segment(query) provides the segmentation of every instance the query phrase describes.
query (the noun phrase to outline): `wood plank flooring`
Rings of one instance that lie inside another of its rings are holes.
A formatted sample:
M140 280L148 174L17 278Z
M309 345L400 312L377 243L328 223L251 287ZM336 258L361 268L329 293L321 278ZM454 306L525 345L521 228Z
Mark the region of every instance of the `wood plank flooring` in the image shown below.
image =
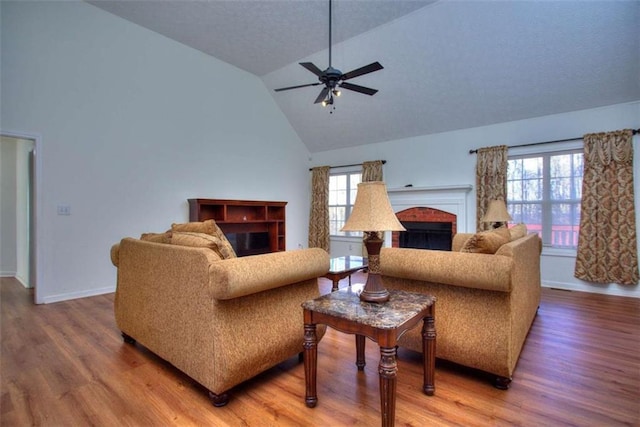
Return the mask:
M318 407L311 409L304 405L304 367L295 357L232 389L230 404L214 409L202 387L142 347L124 344L115 325L112 294L40 306L32 305L33 295L12 278L0 280L1 300L1 366L0 425L9 426L375 426L380 424L377 368L379 353L375 344L367 339L367 365L363 373L355 368L355 342L353 336L329 330L319 345L318 364ZM509 392L495 389L484 375L441 361L436 366L436 396L429 397L421 393L422 372L419 353L399 349L396 426L640 426L640 299L544 289L542 303L522 354ZM321 278L320 291L329 292L332 282ZM364 279L360 273L353 276L354 284Z

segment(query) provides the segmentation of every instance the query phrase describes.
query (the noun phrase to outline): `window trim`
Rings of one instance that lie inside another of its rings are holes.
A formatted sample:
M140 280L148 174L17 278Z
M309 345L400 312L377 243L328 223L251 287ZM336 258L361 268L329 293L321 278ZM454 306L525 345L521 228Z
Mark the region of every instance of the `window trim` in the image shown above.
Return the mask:
M329 204L328 206L329 210L332 206L346 206L347 208L345 214L345 224L349 217L354 204L355 204L355 199L352 201L350 199L350 175L360 174L361 179L363 171L361 166L359 167L346 167L339 170L331 170L329 176L330 174L330 178L336 176L347 176L347 202L353 202L351 204L347 203L346 205L333 205ZM362 232L345 232L349 235L341 234L332 234L330 230L330 239L336 238L345 239L362 239Z
M540 146L532 147L517 147L509 148L510 152L506 161L535 157L543 157L543 171L550 171L550 157L554 155L571 154L578 152L584 154L584 147L583 140L552 144L544 148ZM543 198L540 203L543 214L541 220L541 232L543 236L543 255L575 256L577 251L577 247L559 247L545 242L544 236L547 236L549 242L552 238L551 234L552 230L551 224L547 223L551 220L551 215L545 215L544 212L551 212L552 201L548 197L550 190L550 183L551 177L549 173L543 173L542 177L544 189L543 194ZM571 203L581 204L581 199L571 199ZM507 206L510 203L507 196Z

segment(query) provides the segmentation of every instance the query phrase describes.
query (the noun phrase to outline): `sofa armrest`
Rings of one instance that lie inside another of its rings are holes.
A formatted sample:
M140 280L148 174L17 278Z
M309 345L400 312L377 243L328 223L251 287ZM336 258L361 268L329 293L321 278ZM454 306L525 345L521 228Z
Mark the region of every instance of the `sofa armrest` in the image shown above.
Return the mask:
M224 300L231 299L323 276L329 271L329 255L323 249L315 248L280 252L224 260L210 265L210 278L212 282L213 295L215 299Z
M512 283L511 277L513 266L513 261L512 257L490 254L464 253L458 252L416 249L394 248L383 248L380 257L382 275L414 280L445 284L463 287L505 292L510 292Z
M112 264L117 267L119 266L119 259L120 243L115 243L117 244L112 245L110 252L110 256Z

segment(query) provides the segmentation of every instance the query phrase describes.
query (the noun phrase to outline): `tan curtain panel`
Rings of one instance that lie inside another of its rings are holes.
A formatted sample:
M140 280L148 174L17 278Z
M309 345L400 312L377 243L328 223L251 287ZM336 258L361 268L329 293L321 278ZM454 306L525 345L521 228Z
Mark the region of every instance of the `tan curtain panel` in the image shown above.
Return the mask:
M330 247L329 208L329 176L330 166L317 167L312 169L312 195L309 227L308 248L316 247L324 249L329 253Z
M598 283L616 283L626 285L638 284L639 278L633 180L633 164L632 129L606 133L590 134L584 135L584 171L582 193L580 229L575 270L575 277L582 280Z
M383 167L382 169L383 164L381 160L375 161L368 161L363 163L362 178L362 182L383 181Z
M481 231L490 229L490 223L480 222L488 207L491 200L506 200L507 187L506 182L507 180L508 148L505 144L500 146L488 147L478 149L477 154L476 179L476 190L477 194L476 203L476 209L477 231Z

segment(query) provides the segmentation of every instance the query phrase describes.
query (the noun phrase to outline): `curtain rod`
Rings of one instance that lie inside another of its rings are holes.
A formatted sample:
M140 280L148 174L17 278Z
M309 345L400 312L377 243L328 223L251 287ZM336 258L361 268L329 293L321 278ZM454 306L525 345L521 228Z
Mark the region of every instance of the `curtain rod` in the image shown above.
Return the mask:
M556 140L540 142L530 143L512 146L507 147L509 148L513 148L529 146L533 146L545 144L565 142L574 141L583 139L583 137L575 137L577 138L572 138L566 139ZM478 152L478 149L472 149L474 150L469 150L469 154L474 154ZM639 133L640 133L640 129L637 129L632 131L633 136Z
M334 166L330 166L330 169L347 167L360 166L364 163L360 163L358 164L353 164ZM381 160L382 164L386 164L387 161L385 160ZM313 169L314 168L309 168L309 171L312 171Z

